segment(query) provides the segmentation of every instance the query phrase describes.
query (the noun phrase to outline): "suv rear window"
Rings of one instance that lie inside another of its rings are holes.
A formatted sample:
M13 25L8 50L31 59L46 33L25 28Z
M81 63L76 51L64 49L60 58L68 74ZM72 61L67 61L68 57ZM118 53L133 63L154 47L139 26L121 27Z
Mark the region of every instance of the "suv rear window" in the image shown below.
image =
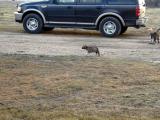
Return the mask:
M108 0L108 4L113 5L133 5L137 4L137 0Z

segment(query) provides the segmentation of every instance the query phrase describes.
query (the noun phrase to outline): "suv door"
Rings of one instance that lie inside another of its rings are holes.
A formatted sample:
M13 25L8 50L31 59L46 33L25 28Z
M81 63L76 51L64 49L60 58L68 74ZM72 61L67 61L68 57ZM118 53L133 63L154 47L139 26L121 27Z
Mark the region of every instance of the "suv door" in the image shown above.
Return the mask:
M93 26L96 20L103 10L104 6L103 4L103 0L79 0L78 2L75 11L76 9L76 16L77 24L83 24L90 25L90 24L92 25L93 23Z
M49 21L49 23L70 23L74 22L75 24L75 10L76 0L53 0L53 2L47 6L46 15L47 13L47 21Z

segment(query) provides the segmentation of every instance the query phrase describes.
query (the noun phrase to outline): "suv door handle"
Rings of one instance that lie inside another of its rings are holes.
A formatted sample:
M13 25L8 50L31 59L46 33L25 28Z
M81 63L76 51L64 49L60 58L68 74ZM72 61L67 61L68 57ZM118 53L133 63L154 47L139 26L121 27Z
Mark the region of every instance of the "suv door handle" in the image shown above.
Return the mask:
M45 5L41 5L42 8L47 8L49 6Z

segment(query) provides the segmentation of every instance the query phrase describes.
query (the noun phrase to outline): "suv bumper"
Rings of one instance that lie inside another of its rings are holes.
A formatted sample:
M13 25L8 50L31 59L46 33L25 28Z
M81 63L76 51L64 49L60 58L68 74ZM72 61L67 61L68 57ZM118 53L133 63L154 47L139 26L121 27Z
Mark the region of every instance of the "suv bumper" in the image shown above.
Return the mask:
M145 27L146 21L147 23L147 18L145 16L144 18L140 18L137 20L136 21L136 25L140 27Z
M15 21L18 22L22 22L22 19L23 13L14 12L16 13L14 13L15 17Z

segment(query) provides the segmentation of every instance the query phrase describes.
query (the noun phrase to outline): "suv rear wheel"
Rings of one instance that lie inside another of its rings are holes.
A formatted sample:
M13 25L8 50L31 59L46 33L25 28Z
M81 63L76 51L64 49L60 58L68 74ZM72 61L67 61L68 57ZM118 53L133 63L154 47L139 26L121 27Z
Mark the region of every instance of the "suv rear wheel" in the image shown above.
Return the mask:
M103 35L107 37L113 37L118 36L121 32L122 26L120 22L117 18L111 17L108 17L104 18L100 23L100 27L99 25L100 31L102 34Z
M23 26L25 31L29 33L33 33L34 34L42 32L43 24L42 18L38 15L36 14L29 14L25 16L23 20Z

